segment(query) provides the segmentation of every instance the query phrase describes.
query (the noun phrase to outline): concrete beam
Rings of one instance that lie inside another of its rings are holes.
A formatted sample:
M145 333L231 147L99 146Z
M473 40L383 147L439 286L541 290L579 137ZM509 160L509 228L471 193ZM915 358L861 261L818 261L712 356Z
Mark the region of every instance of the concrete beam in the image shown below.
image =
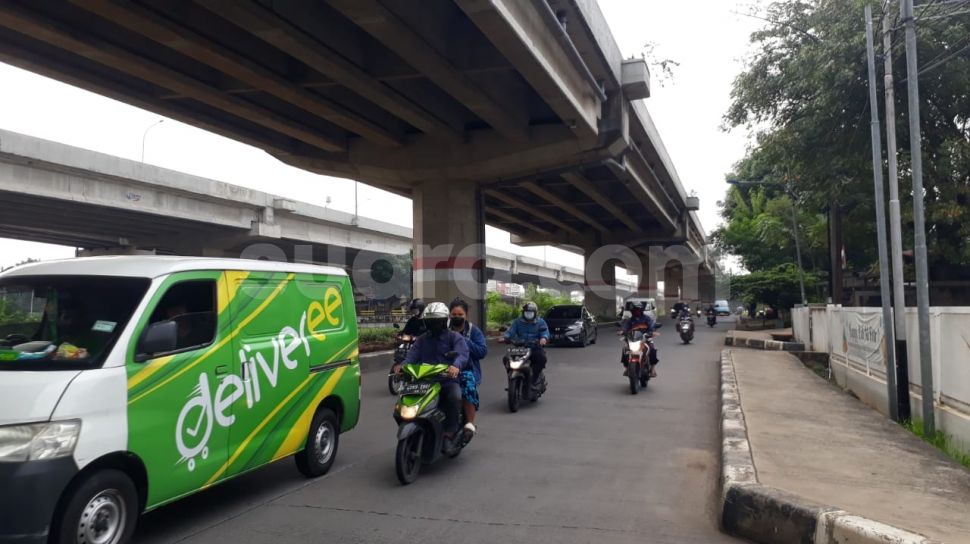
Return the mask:
M521 0L456 0L457 4L490 40L511 62L567 126L571 127L581 140L592 140L598 135L598 121L601 111L601 92L589 78L585 65L578 67L574 56L569 54L558 38L565 33L552 16L552 22L538 10L550 10L545 2L538 3Z
M81 56L111 68L123 66L128 73L143 80L173 91L182 93L210 106L245 119L251 120L325 151L342 151L346 149L345 137L335 134L325 134L321 131L282 117L250 102L223 93L219 90L167 67L131 53L97 38L81 36L71 28L37 17L9 3L0 3L0 24L48 44ZM343 121L352 121L355 115L347 113Z
M582 221L588 224L602 233L607 233L611 231L597 221L580 210L575 206L567 202L561 198L531 181L520 182L520 185L541 198L566 211Z
M274 132L264 131L253 131L190 108L161 100L155 96L125 87L116 82L52 59L43 58L31 51L6 44L0 50L0 61L133 106L159 114L266 151L284 162L289 163L320 153L317 149Z
M623 223L633 232L643 232L642 228L626 213L623 211L595 187L595 185L579 172L564 172L561 177L585 194L590 198Z
M120 3L113 0L70 0L75 5L123 26L203 64L207 65L317 116L361 135L380 145L399 146L403 144L403 136L349 111L325 97L298 87L267 69L228 49L184 27L174 24L150 11L131 3ZM244 9L245 4L239 3L223 4L227 8Z
M579 230L542 211L535 208L519 200L504 193L500 190L489 189L484 191L487 196L503 202L524 212L556 226L565 231L576 235L581 234Z
M491 215L507 223L516 225L539 234L549 236L552 232L534 225L515 216L493 208L489 208L485 210L487 215Z
M495 129L512 141L524 142L529 140L529 120L524 103L517 103L487 95L480 87L395 14L376 0L330 0L329 4L394 52Z
M256 2L226 2L210 0L200 0L201 4L210 10L330 78L426 133L440 137L452 139L460 138L464 127L452 126L369 74L330 48L309 36L298 28Z
M676 228L677 224L676 216L665 208L669 205L661 199L656 190L650 183L647 177L649 170L648 166L624 156L622 162L610 161L610 168L619 179L624 180L628 189L634 197L652 213L672 228Z

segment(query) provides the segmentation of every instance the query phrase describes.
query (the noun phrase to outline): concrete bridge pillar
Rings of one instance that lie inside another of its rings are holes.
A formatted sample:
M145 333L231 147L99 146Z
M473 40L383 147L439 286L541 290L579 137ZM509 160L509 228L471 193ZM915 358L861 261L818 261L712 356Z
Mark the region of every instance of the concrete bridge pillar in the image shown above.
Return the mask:
M650 268L650 259L648 255L638 254L640 262L640 272L638 276L638 296L656 299L658 294L657 276L656 271Z
M590 258L590 252L586 252L585 261L586 283L584 287L584 303L590 312L595 316L616 317L618 308L616 298L616 264L614 260L608 260L604 262L596 257Z
M683 291L683 275L684 267L677 261L667 262L664 268L664 292L665 302L668 308L677 302L685 299Z
M480 190L474 184L447 180L437 180L418 184L413 191L414 295L428 302L439 301L447 304L458 296L470 303L469 318L475 325L484 326L484 297L487 280L485 265L484 212Z
M706 303L707 302L713 302L717 297L718 293L716 291L716 276L705 268L699 270L698 281L699 298ZM727 295L722 298L729 298Z

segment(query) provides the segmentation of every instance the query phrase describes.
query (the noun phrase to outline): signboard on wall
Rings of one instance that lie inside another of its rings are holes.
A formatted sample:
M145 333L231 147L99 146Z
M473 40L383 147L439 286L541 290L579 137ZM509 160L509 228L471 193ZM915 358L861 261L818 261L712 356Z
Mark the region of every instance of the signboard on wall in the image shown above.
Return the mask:
M847 311L843 315L844 319L843 334L843 351L851 362L871 368L883 369L885 365L885 333L883 326L881 313L866 313Z

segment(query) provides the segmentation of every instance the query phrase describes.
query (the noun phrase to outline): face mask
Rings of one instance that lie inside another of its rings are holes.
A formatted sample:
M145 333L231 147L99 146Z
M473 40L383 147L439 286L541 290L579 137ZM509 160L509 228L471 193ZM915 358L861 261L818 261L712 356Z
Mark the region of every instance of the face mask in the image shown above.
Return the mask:
M450 320L451 328L456 330L460 330L464 328L465 319L460 317L451 317Z
M534 319L536 315L535 312L528 311L523 313L523 317L527 320L530 321Z

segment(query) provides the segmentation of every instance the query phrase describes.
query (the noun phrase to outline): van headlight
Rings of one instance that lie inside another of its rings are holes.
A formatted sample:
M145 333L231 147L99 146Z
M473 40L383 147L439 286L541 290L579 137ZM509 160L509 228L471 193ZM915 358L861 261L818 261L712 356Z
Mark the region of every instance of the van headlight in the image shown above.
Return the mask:
M525 359L520 359L516 360L512 360L511 359L509 365L512 370L518 370L522 367L524 360Z
M400 408L400 415L402 419L414 419L418 414L419 409L418 405L402 405Z
M0 462L20 462L60 458L73 455L79 434L81 423L78 419L45 423L5 426L0 427Z

